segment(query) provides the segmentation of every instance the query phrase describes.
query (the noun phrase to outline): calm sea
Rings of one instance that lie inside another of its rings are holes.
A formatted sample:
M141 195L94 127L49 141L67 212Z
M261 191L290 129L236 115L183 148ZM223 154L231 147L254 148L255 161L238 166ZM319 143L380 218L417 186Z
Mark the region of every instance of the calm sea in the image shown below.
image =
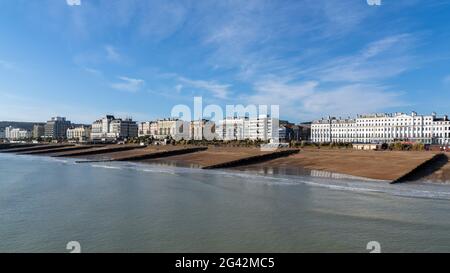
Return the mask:
M379 241L382 252L450 252L450 186L419 183L395 185L319 172L296 176L267 173L232 171L218 171L155 165L124 163L77 164L73 161L41 157L0 154L0 252L67 252L66 245L69 241L79 241L83 252L367 252L366 245L369 241Z

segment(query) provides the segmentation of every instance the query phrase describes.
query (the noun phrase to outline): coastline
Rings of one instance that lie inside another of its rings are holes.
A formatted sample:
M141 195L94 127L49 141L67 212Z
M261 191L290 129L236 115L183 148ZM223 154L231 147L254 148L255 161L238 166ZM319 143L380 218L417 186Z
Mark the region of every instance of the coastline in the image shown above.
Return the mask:
M263 151L256 147L228 147L181 145L174 146L170 145L141 147L136 145L105 145L101 146L72 148L65 151L56 145L34 156L48 156L62 158L66 157L78 159L82 162L123 161L128 161L165 166L172 166L196 168L213 168L218 167L225 169L251 171L259 173L274 174L302 175L314 173L323 174L329 173L338 176L357 177L388 183L409 175L414 170L442 153L435 152L395 151L365 151L349 149L326 149L304 148L300 150L286 148L273 152ZM444 183L450 180L450 165L445 155L445 161L431 164L417 173L410 175L411 180L405 182L422 180L433 181L433 183ZM32 151L36 148L31 147L21 149L19 154L35 154L26 150ZM276 158L272 155L276 153L284 154ZM9 152L16 153L17 149L13 149ZM328 175L331 179L334 175Z

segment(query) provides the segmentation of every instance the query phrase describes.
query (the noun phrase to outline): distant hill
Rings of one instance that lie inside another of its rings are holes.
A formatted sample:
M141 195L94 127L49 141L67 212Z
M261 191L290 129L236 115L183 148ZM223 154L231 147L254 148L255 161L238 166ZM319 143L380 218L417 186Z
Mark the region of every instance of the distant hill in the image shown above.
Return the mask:
M14 127L15 128L19 128L32 131L35 124L46 124L44 123L26 122L5 121L4 121L0 121L0 128L4 128L10 126Z

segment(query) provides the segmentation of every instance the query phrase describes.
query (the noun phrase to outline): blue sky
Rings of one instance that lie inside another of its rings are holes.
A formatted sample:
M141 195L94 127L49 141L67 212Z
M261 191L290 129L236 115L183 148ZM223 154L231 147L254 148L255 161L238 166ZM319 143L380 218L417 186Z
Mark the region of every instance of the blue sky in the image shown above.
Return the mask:
M75 122L90 122L105 114L129 116L141 121L168 116L173 106L179 104L193 105L193 96L203 96L204 103L225 104L279 104L281 117L294 122L305 121L329 115L344 116L362 113L397 111L427 113L450 114L450 0L381 0L382 6L369 6L365 0L217 1L81 0L81 5L68 5L66 0L0 0L0 120L43 121L54 115L63 115Z

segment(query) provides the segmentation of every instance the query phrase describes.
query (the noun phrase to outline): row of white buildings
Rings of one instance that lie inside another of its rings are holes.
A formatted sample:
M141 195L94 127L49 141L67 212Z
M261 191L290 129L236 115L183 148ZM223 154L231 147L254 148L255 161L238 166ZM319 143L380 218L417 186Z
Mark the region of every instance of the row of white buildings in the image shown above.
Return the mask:
M44 124L38 124L34 125L33 131L18 129L8 128L6 133L0 132L0 138L6 138L12 140L23 140L32 138L36 139L67 140L74 142L113 142L138 137L150 137L154 139L161 140L170 138L178 140L183 139L201 140L205 139L210 140L258 140L269 142L295 140L307 140L307 136L302 130L310 128L299 126L273 118L268 115L260 115L256 117L231 117L220 120L216 122L205 120L196 120L188 122L173 118L142 122L138 124L130 118L123 119L114 117L113 115L108 115L93 122L91 126L82 125L76 126L72 124L63 117L56 117L52 118Z
M343 118L329 117L314 121L311 126L311 141L318 143L330 142L353 143L389 143L397 141L401 141L420 142L426 144L448 144L450 139L450 121L448 116L438 117L435 112L430 115L418 115L415 111L410 114L400 113L387 113L364 115L359 115L355 118Z
M206 139L229 140L243 140L247 139L254 140L270 141L278 138L278 120L267 115L261 115L255 118L241 117L233 117L220 120L216 123L208 120L198 120L186 122L176 119L165 119L153 121L143 122L138 125L138 134L140 137L149 136L158 139L164 139L168 137L181 139L179 138L198 140Z
M0 138L3 138L11 140L17 140L28 139L32 137L32 132L30 131L19 128L15 128L11 126L9 126L0 131Z

